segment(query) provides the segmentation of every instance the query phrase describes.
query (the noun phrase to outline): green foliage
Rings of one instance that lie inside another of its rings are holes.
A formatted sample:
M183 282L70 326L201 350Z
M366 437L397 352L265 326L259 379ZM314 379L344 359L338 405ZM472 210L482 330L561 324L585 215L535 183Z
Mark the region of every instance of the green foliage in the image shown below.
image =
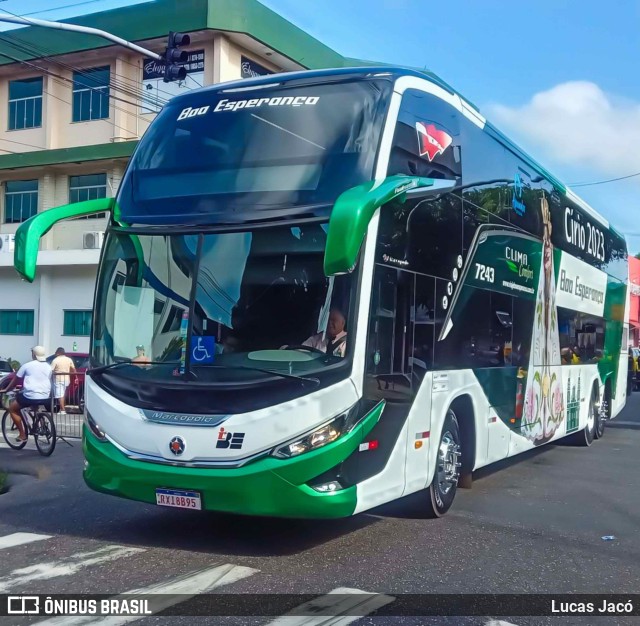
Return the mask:
M180 354L184 343L183 338L179 336L175 336L169 343L163 352L160 356L158 360L162 361L167 360L173 360L171 357L173 354L175 359L180 358Z
M635 257L635 258L640 259L640 252L636 254Z

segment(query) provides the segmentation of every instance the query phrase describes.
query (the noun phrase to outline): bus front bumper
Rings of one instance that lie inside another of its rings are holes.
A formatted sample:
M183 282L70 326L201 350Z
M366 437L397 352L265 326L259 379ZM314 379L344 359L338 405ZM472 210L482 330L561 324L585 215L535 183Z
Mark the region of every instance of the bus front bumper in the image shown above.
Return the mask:
M317 450L289 459L265 457L241 467L217 469L183 467L130 459L110 442L99 440L85 424L83 428L83 445L85 460L84 480L89 487L97 491L144 502L156 504L156 489L176 489L199 492L203 510L249 515L306 518L337 518L353 515L357 501L357 487L352 486L332 492L320 492L309 486L308 482L341 463L355 450L378 420L381 411L373 411L353 430L336 441Z

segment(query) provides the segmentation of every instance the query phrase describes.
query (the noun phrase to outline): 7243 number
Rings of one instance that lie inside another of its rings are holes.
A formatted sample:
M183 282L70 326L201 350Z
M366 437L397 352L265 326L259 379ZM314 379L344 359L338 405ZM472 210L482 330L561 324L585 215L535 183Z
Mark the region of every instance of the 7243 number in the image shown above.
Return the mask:
M494 283L495 275L494 268L489 266L484 265L479 263L475 263L476 269L476 279L491 283Z

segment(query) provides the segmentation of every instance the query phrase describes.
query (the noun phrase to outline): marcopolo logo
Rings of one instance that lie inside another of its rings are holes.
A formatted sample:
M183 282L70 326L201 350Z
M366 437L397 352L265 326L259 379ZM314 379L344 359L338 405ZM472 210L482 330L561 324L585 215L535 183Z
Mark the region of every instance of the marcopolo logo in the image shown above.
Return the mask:
M395 264L398 265L405 267L409 265L409 261L397 259L386 254L384 254L382 258L385 263Z
M182 455L186 447L186 444L183 438L178 436L174 436L169 443L169 448L172 453L176 456Z

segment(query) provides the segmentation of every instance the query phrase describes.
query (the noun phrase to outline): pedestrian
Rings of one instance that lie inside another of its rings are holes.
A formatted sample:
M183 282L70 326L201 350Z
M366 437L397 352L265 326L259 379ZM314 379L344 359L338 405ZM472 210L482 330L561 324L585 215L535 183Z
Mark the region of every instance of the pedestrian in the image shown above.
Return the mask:
M32 360L21 366L6 391L12 390L16 386L18 379L23 379L22 390L16 394L15 398L11 403L9 409L11 417L19 432L16 442L21 443L27 440L27 436L21 413L22 409L32 406L39 406L46 403L51 398L51 367L46 361L46 353L43 346L35 346L32 350Z
M70 383L70 378L69 374L75 372L75 367L72 359L67 356L63 347L59 347L56 351L54 359L51 364L54 385L54 397L58 400L60 407L60 414L66 415L66 406L65 402L66 390Z

